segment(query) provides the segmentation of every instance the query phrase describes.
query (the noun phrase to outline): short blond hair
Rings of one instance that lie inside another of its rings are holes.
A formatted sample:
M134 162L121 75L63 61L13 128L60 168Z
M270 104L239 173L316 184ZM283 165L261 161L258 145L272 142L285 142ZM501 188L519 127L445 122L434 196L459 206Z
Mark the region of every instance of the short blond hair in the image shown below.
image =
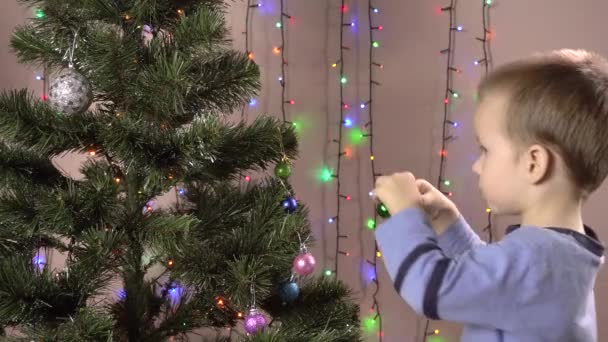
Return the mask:
M558 153L564 161L571 179L585 197L599 187L608 174L608 61L596 54L582 50L573 50L565 49L538 55L502 66L489 74L479 85L478 92L480 101L494 91L499 91L507 96L506 123L507 135L520 149L538 143Z

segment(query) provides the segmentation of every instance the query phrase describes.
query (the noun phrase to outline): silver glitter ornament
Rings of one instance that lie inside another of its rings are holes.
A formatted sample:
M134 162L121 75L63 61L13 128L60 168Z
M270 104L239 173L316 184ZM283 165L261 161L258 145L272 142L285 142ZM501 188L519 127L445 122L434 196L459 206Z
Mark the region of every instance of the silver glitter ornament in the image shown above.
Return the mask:
M51 106L56 110L66 115L79 114L87 110L91 103L93 98L90 84L86 78L76 71L73 67L69 67L62 70L55 76L50 84L48 99Z

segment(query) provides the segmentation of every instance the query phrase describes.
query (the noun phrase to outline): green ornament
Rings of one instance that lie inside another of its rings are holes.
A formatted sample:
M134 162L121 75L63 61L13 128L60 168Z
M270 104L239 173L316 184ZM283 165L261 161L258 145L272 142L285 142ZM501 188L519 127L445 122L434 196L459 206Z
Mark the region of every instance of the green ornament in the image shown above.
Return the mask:
M288 178L291 174L291 169L290 165L286 162L282 161L276 164L274 171L276 176L280 178L284 179Z
M378 203L376 207L377 212L379 216L383 218L387 218L391 216L388 210L384 204L382 203Z

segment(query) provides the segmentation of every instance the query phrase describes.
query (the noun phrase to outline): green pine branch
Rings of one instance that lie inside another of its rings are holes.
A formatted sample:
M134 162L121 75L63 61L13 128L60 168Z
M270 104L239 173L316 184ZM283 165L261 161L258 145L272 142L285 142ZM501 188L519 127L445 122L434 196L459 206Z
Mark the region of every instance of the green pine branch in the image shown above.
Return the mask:
M0 135L7 141L39 152L39 154L51 157L67 151L84 150L97 143L95 132L103 122L103 117L89 112L74 116L67 116L59 114L45 103L35 99L25 89L18 91L5 91L0 94Z
M49 187L60 184L64 178L47 157L40 154L37 150L21 148L19 145L11 145L0 142L0 187L7 189L21 189L23 183L27 183L31 185L44 186Z
M28 336L24 338L4 338L3 341L12 342L29 342L33 340L37 341L54 342L80 342L84 341L93 342L113 342L113 318L106 313L89 308L79 310L74 316L71 316L56 328L48 328L40 329L30 325L22 327L23 333Z

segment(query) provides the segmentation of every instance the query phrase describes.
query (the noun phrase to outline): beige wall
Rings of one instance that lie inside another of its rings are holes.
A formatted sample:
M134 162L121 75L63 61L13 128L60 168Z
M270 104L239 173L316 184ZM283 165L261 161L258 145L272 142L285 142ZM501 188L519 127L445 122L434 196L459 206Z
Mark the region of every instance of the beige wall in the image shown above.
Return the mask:
M447 14L435 15L434 6L444 6L448 1L395 1L375 1L381 12L375 15L375 25L384 25L384 31L376 33L383 46L375 51L377 60L386 66L374 78L383 84L374 95L375 152L377 171L386 173L406 169L434 182L438 172L442 124L445 58L437 52L447 46ZM297 161L292 179L299 199L309 206L314 233L319 242L313 250L317 258L320 272L333 264L336 226L325 223L335 212L335 184L321 185L315 180L315 170L324 163L334 166L337 146L331 142L338 133L339 106L337 70L329 67L339 54L338 38L340 1L305 1L285 0L287 12L296 18L288 26L286 50L289 64L286 76L289 96L297 100L296 105L288 107L288 119L302 121L301 156ZM496 1L490 15L495 37L491 47L496 65L539 51L565 47L591 49L608 57L608 46L605 42L605 14L608 10L608 3L600 0L556 0L521 1ZM461 127L452 132L460 137L450 144L446 174L452 181L455 201L472 225L480 230L486 225L485 206L479 195L471 166L477 150L473 137L471 115L474 108L473 92L483 69L472 66L472 61L481 55L481 44L474 39L481 33L481 0L457 2L457 23L466 27L456 38L455 65L464 71L455 77L454 87L463 95L452 108L451 119L461 122ZM343 245L352 256L339 256L340 277L352 287L365 315L370 309L373 286L368 288L360 275L361 261L372 257L374 252L373 236L364 225L373 208L366 195L372 186L368 148L365 144L353 149L355 155L342 163L341 178L343 193L353 196L353 201L342 203L341 231L351 237ZM265 0L265 7L254 13L251 31L253 51L262 70L264 89L257 106L246 111L250 119L261 113L280 116L280 87L278 83L280 60L271 50L280 43L279 31L273 26L278 18L278 0ZM379 298L384 322L384 341L419 341L425 321L417 317L395 293L386 274L382 270L379 275L381 286ZM9 0L4 0L0 17L0 88L28 87L38 92L42 86L33 80L33 71L18 65L7 47L9 31L31 14ZM345 29L345 43L352 48L345 55L345 71L349 78L345 91L346 102L352 104L367 100L367 30L353 32ZM585 222L596 229L604 240L608 240L608 230L601 219L608 192L605 185L591 197L585 208ZM608 339L608 272L604 268L597 279L596 296L600 342ZM245 2L234 2L227 18L232 28L235 47L244 49ZM458 325L434 321L430 327L440 329L445 341L457 341L460 331ZM366 20L367 0L348 0L347 21L356 12L360 20ZM499 218L494 221L495 232L500 236L507 224L516 223L516 218ZM65 157L59 163L71 173L77 171L77 158ZM352 107L354 116L367 120L367 112ZM368 341L376 341L378 337L368 336Z

